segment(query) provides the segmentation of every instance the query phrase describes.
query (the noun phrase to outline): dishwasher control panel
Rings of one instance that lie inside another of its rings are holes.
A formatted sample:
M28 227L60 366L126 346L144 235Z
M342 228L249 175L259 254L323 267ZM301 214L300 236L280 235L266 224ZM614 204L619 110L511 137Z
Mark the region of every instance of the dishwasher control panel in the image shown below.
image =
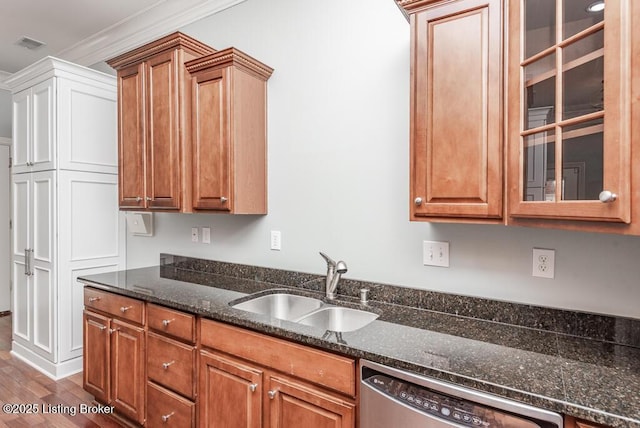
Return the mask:
M375 389L380 391L410 406L420 410L451 421L463 425L482 427L488 427L492 426L491 421L485 419L485 412L483 412L472 403L459 400L407 382L382 374L376 374L363 380Z

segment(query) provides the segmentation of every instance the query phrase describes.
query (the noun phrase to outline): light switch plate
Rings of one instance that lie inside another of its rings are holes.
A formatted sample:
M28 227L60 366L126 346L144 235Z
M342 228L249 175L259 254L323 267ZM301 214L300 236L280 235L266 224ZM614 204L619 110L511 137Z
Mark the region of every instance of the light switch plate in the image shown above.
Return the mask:
M272 230L271 233L271 237L270 246L271 250L281 251L281 232L279 231Z
M428 266L449 267L449 242L433 241L423 241L423 264Z
M205 244L210 244L211 242L211 229L208 227L203 227L202 230L202 243Z

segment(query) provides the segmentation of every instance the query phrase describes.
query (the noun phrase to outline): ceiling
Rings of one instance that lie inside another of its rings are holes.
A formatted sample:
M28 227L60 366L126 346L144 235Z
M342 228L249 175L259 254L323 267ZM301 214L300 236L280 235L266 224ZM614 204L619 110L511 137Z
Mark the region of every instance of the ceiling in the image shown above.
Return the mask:
M3 82L13 73L46 56L53 56L86 66L90 66L148 42L200 19L230 7L246 0L46 0L0 0L0 9L3 18L0 27L0 89L4 89ZM36 49L29 49L16 44L24 36L46 44Z

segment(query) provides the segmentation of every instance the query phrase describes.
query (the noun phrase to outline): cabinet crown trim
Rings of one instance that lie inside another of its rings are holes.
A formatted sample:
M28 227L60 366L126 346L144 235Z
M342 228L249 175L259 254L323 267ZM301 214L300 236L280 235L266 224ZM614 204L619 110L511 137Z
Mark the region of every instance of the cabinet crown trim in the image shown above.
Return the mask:
M270 67L241 51L235 48L231 47L185 63L186 70L193 74L200 71L222 68L235 65L255 74L264 79L268 79L274 70Z
M418 12L422 8L428 6L433 3L446 3L442 0L395 0L397 4L401 10L405 15L408 19L408 14ZM450 2L451 0L447 0Z
M9 90L14 94L46 80L52 77L63 77L75 80L83 79L87 79L94 84L102 85L106 88L116 89L116 77L51 56L48 56L40 60L11 75L4 83Z
M185 34L178 31L126 53L118 56L106 61L108 65L117 70L143 61L162 52L177 49L182 49L193 54L198 57L216 52L215 49Z

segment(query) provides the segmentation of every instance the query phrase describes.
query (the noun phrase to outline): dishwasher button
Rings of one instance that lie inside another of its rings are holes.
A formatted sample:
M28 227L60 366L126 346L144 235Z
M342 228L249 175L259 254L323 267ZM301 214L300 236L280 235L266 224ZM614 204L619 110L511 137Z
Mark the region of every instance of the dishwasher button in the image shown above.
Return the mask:
M445 407L442 407L441 409L441 413L445 416L449 416L451 412L449 408Z

